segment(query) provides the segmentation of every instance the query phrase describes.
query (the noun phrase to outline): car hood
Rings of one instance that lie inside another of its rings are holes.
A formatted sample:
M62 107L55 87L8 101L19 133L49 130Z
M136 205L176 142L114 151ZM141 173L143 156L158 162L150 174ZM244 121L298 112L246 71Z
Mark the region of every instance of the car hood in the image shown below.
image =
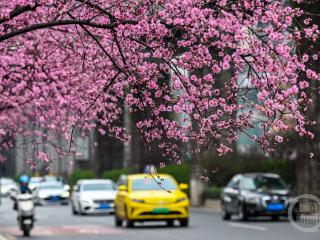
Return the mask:
M115 199L116 191L89 191L85 192L82 192L81 194L81 198L97 200L113 200Z
M278 190L272 189L269 189L265 190L258 190L257 193L265 194L276 195L287 195L291 192L287 189Z
M278 195L282 196L291 195L291 194L290 190L286 189L279 190L271 189L267 189L261 190L263 189L257 189L259 190L251 191L246 191L248 190L243 191L243 194L248 195L252 194L265 195Z
M170 203L175 202L180 198L186 197L186 194L179 190L175 190L170 192L168 192L164 190L156 190L152 191L135 191L129 194L131 199L136 199L143 200L148 203Z

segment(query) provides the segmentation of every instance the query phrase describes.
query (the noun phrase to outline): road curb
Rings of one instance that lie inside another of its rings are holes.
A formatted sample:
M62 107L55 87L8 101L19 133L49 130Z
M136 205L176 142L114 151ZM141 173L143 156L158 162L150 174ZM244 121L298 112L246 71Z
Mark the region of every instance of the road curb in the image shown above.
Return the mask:
M0 240L15 240L17 239L13 236L7 234L1 233L0 234Z

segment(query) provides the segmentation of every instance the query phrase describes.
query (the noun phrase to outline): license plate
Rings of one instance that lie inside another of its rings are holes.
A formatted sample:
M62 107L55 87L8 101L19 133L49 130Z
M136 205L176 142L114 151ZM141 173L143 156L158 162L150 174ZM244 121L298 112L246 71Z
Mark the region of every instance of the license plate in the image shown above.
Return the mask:
M25 224L29 224L27 225L32 224L32 220L30 219L27 219L23 220L24 225Z
M102 209L108 209L111 207L109 206L111 205L107 204L103 203L105 204L99 204L101 205L97 208Z
M152 212L156 214L166 214L170 212L168 208L155 208L155 210L154 208Z
M51 196L50 200L55 201L56 201L60 200L60 196Z
M270 203L269 205L268 203L267 210L272 211L283 211L284 209L284 205L280 203Z

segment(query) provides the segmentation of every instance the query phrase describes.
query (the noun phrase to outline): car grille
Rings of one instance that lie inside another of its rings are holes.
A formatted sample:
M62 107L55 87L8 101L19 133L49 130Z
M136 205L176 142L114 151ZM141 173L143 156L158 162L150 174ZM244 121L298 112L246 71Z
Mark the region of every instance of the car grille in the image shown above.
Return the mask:
M171 211L167 213L160 213L148 212L144 212L138 215L143 215L141 216L148 215L177 215L182 213L178 211Z
M107 200L104 199L100 200L94 200L92 201L96 204L110 204L114 202L113 200Z
M160 205L171 204L176 202L176 199L167 199L163 200L153 200L155 201L149 200L145 200L145 204L146 203L154 205Z
M288 204L288 200L286 196L276 195L269 195L271 196L266 196L262 197L262 204L265 208L268 204L273 203L280 203L286 205Z

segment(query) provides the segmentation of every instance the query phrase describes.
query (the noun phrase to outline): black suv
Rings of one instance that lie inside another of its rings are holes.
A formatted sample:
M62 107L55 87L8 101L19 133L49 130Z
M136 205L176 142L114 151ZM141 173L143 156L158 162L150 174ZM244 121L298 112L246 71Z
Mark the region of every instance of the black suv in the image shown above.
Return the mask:
M239 174L234 176L223 190L221 194L221 215L224 220L229 220L233 214L238 215L241 220L246 221L251 216L271 216L273 220L278 220L280 216L287 216L288 208L289 203L293 196L289 189L279 175L268 173L248 173L244 174Z

